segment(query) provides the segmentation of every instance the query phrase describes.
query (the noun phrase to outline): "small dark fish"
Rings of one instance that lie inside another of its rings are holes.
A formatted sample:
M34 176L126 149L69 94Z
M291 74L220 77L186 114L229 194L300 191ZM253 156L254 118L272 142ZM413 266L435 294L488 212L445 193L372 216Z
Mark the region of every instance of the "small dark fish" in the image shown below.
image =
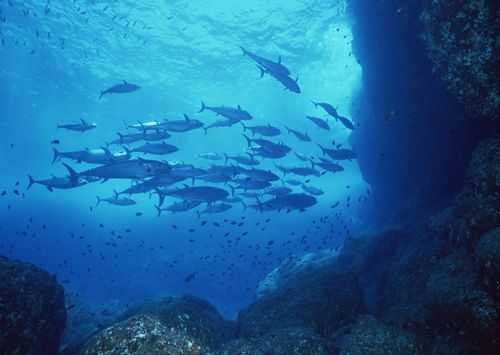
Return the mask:
M193 281L195 278L197 274L197 272L192 272L194 273L189 274L185 279L184 281L188 283L189 282Z
M7 191L3 190L5 191L2 191L1 195L2 197L6 195L7 193Z
M191 228L187 231L189 231L191 233L195 232L195 229Z
M74 304L69 305L66 309L69 310L70 310L76 307L76 305Z
M142 216L143 215L142 212L138 212L137 211L136 216Z
M51 144L60 144L60 140L56 139L55 139L51 141Z

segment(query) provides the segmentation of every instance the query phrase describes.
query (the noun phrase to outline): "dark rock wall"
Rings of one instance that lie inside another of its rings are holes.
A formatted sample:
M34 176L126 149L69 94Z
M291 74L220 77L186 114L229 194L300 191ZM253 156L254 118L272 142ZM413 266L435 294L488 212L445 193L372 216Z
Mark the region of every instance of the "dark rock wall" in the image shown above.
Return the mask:
M10 260L0 256L0 355L52 355L58 352L59 344L65 326L66 312L64 301L64 290L49 273L29 264Z
M461 186L471 151L479 139L496 131L491 120L471 120L472 113L466 114L462 105L449 94L437 74L433 73L433 67L421 36L423 28L420 18L422 1L375 1L351 0L349 7L353 21L354 51L363 69L363 90L354 104L353 119L360 125L352 134L352 143L359 156L358 160L365 180L372 185L374 199L369 213L376 221L385 223L390 219L399 221L410 220L420 214L427 214L445 205Z

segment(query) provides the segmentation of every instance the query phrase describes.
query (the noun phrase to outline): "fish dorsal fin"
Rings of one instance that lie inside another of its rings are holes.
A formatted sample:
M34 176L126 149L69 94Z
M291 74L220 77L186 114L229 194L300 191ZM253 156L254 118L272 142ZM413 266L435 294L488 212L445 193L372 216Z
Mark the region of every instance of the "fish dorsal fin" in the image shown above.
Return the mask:
M190 121L190 119L187 114L184 114L184 117L186 121Z
M69 164L63 163L63 166L67 169L69 173L71 178L75 178L78 175L75 170L68 165Z
M242 111L240 110L242 110L240 105L238 104L237 106L238 110Z
M295 81L296 82L300 81L299 80L299 78L297 74Z
M113 190L115 200L116 199L118 199L119 195L119 193L115 190Z
M123 84L126 85L128 84L126 80L123 80Z
M83 125L86 126L87 126L87 124L85 120L81 118L80 120Z
M282 62L282 58L280 55L278 58L278 63L281 64Z
M186 188L189 188L189 185L185 184L182 185Z

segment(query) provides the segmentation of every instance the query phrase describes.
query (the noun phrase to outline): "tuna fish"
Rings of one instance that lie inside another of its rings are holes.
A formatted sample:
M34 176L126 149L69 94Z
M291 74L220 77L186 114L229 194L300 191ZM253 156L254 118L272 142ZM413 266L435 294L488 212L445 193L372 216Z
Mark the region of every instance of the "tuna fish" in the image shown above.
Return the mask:
M252 59L256 64L268 70L278 74L286 76L290 75L290 70L285 66L281 62L281 57L278 57L278 63L265 58L259 56L253 53L248 51L244 48L240 47L243 52L243 55L245 55Z
M310 142L311 140L307 133L302 133L298 131L285 126L288 132L292 134L298 139L305 142Z
M179 133L187 132L196 129L201 128L205 125L201 121L194 119L190 118L184 113L184 120L171 120L173 121L166 120L158 124L158 127L163 129L167 131Z
M255 166L260 164L260 162L254 158L251 154L235 156L230 156L226 154L224 154L226 163L230 160L232 160L240 164L250 166Z
M141 179L163 174L168 173L171 168L167 163L157 161L138 158L139 159L132 159L127 161L110 164L98 167L84 171L78 174L80 176L89 177L96 177L104 179Z
M101 202L105 202L111 204L111 205L122 206L126 206L135 205L136 203L137 202L129 198L123 197L119 197L119 194L115 191L113 197L105 198L101 198L97 195L97 202L96 206L98 206Z
M125 152L113 153L106 148L94 149L88 149L80 151L60 152L55 148L53 148L54 155L53 156L52 164L59 160L63 158L73 160L80 163L83 162L91 164L109 164L115 162L123 161L127 160L131 158L130 151L125 148Z
M193 209L199 206L202 202L200 201L186 200L182 200L184 201L177 202L170 205L164 208L161 208L161 206L155 206L156 209L158 213L158 217L160 216L162 212L169 212L174 213L185 212Z
M53 177L49 179L39 180L35 180L32 176L28 176L29 182L27 189L30 189L33 184L39 184L44 186L51 192L55 189L69 189L85 185L88 183L97 181L98 179L91 177L82 177L77 174L71 167L63 163L64 167L68 170L69 175L65 177Z
M218 153L209 152L207 153L200 153L198 156L201 158L208 160L216 161L224 159L222 155Z
M198 111L202 113L205 109L211 111L232 121L238 122L244 120L250 120L253 118L248 112L244 110L238 105L237 108L222 106L206 106L202 100L201 105L201 109Z
M170 154L175 152L179 150L176 146L168 144L164 142L156 144L157 143L147 143L139 147L132 149L131 152L138 152L146 154L163 155Z
M326 113L333 117L337 120L339 116L339 115L337 111L331 104L323 102L317 102L311 101L317 109L318 106L322 108Z
M276 197L270 200L262 202L258 201L258 209L262 211L279 210L277 211L285 210L289 211L294 210L304 210L316 204L317 202L316 198L307 194L301 193L292 193L285 195Z
M159 191L159 196L169 196L185 200L196 201L211 203L219 200L223 200L230 195L226 190L220 188L207 186L192 186L194 187L184 186L186 187L175 189Z
M318 144L318 145L321 149L324 155L328 155L332 160L352 160L357 158L357 156L355 152L351 150L342 148L340 149L333 149L325 148L322 146Z
M315 176L320 177L321 173L313 168L305 167L289 167L281 166L277 164L275 164L276 168L281 171L284 175L289 174L293 174L301 176Z
M136 91L140 89L140 86L133 84L131 84L123 80L123 82L119 84L117 84L103 91L101 91L99 98L100 100L104 95L109 94L117 94L130 93Z
M56 127L59 128L73 131L82 132L82 133L93 129L97 127L97 123L89 123L82 119L81 118L80 123L66 124L61 124Z
M301 186L304 191L311 195L318 196L323 195L324 193L324 191L320 189L309 185L303 184Z
M306 118L312 122L318 127L325 130L330 130L330 127L327 121L317 117L311 116L306 116Z
M264 136L270 136L268 137L276 136L281 134L281 130L278 128L270 125L270 124L266 125L254 126L246 126L242 121L241 123L244 129L244 131L248 130L251 131L252 135L258 134Z
M294 80L287 75L283 75L269 70L261 66L257 66L261 72L260 76L261 78L267 73L278 81L288 90L295 93L301 93L301 90L298 84L298 77Z
M204 210L200 211L197 212L198 216L199 217L204 214L212 214L221 213L226 211L232 208L232 205L227 203L221 202L217 203L214 203L207 206Z
M334 173L339 172L344 170L344 168L340 165L335 163L335 162L320 157L319 156L320 162L313 162L312 160L313 167L318 166L327 171Z

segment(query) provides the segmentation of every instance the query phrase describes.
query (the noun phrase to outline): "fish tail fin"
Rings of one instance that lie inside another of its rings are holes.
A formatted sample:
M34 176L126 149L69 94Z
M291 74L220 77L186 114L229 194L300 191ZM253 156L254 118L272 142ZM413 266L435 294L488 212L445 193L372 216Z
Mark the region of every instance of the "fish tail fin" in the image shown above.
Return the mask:
M318 107L318 103L312 100L311 99L311 103L315 106L316 109Z
M155 188L155 191L158 195L159 199L158 206L162 206L164 202L165 198L166 195L161 192L163 191L159 190L161 189Z
M225 162L227 164L229 160L229 156L225 153L224 152Z
M53 164L59 159L60 155L57 149L55 148L53 148L53 155L54 153L52 163Z
M231 190L231 195L234 196L235 192L235 187L231 185L228 185Z
M101 91L99 97L99 99L100 101L105 94L105 91Z
M157 211L157 217L160 217L161 215L162 210L160 206L159 205L155 205L155 207Z
M262 206L262 202L260 200L258 196L255 197L256 199L259 211L262 212L263 207Z
M286 125L284 126L288 133L292 132L291 131L291 129L287 126Z
M247 142L249 148L251 145L252 141L247 135L243 134L243 135Z
M318 146L321 150L324 156L326 153L325 149L321 144L317 144Z
M208 132L208 128L207 127L203 127L203 129L206 136Z
M244 211L246 211L248 207L244 201L242 199L241 203Z
M27 187L27 190L29 190L33 184L37 183L36 182L32 176L30 175L28 175L29 183Z
M102 200L99 196L96 196L96 200L97 200L95 207L96 205L96 207L100 205L99 204L103 201Z
M244 47L240 46L240 48L242 51L243 56L246 56L248 53L245 49Z
M241 121L240 122L244 130L244 132L249 129L248 128L244 123L245 122Z
M206 106L204 102L205 101L201 101L201 107L199 111L197 112L199 113L203 112L206 108Z

